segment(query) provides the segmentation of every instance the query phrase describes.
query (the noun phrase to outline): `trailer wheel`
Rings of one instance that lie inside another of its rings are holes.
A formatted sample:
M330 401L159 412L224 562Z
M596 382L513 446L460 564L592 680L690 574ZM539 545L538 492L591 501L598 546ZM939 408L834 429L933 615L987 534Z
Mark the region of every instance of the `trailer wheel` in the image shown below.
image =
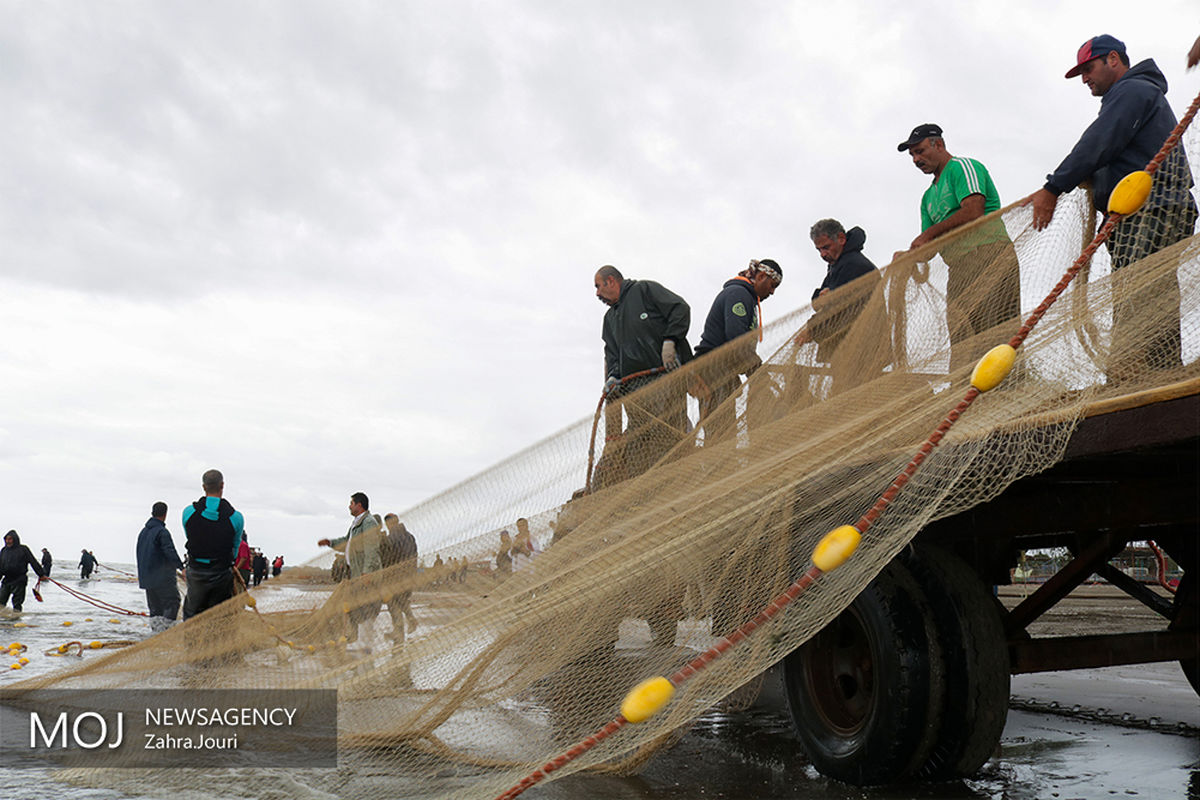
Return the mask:
M1173 617L1168 629L1172 631L1196 631L1200 626L1200 588L1193 573L1188 571L1183 576L1177 589ZM1200 695L1200 658L1179 660L1180 665L1187 679L1195 691Z
M939 723L929 710L940 706L940 696L930 696L941 684L941 653L926 626L931 615L922 591L904 566L893 560L838 617L784 660L783 679L790 713L812 765L824 775L855 785L876 785L894 781L925 761L936 735L925 735L929 727Z
M901 558L928 597L938 643L945 659L945 690L938 739L925 763L914 772L914 777L933 780L962 778L972 776L995 751L1002 734L1007 714L1010 686L1010 666L1000 610L996 600L971 568L957 556L934 546L919 546Z

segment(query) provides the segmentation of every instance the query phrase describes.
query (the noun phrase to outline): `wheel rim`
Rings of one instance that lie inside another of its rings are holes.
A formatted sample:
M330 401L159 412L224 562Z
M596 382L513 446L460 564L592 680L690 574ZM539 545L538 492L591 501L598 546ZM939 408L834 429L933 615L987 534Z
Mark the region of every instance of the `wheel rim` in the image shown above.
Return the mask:
M853 735L862 729L869 717L874 699L874 666L875 656L870 639L858 614L851 607L805 645L804 674L813 707L828 729L844 737Z

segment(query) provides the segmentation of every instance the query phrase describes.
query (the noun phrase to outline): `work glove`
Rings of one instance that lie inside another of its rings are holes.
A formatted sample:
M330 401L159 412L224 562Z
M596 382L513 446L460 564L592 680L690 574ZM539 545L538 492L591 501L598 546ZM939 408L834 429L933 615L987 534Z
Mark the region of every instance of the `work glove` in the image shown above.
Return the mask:
M620 380L615 377L609 377L605 383L604 386L603 392L605 396L610 396L621 384Z
M680 364L676 350L676 346L673 341L668 339L663 341L662 348L662 364L668 371L677 368Z

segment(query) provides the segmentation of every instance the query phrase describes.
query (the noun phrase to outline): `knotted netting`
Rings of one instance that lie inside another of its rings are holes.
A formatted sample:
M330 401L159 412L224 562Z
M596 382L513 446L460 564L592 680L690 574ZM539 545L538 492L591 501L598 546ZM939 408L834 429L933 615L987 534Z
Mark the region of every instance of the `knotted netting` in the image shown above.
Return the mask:
M436 532L444 566L417 571L401 563L342 582L290 589L285 579L256 588L254 609L241 596L135 646L24 684L25 688L337 688L339 710L339 767L319 770L67 770L61 780L157 795L195 790L262 797L494 797L611 720L628 690L644 677L668 674L750 618L808 568L814 544L830 530L862 517L961 396L978 357L1011 337L1092 238L1099 220L1084 189L1061 197L1051 229L1034 232L1029 207L1009 206L775 321L764 330L609 399L598 412L399 516L418 537ZM673 735L819 631L931 520L972 507L1059 460L1077 422L1100 400L1200 383L1200 242L1186 197L1200 152L1195 134L1180 145L1188 155L1165 160L1146 208L1126 219L1025 340L1008 381L976 400L868 532L855 556L685 685L661 714L613 735L554 773L554 777L580 770L634 771ZM364 607L377 613L369 650L347 648L348 617ZM520 518L528 519L532 547L497 560L501 532ZM420 627L404 637L382 610L409 592Z

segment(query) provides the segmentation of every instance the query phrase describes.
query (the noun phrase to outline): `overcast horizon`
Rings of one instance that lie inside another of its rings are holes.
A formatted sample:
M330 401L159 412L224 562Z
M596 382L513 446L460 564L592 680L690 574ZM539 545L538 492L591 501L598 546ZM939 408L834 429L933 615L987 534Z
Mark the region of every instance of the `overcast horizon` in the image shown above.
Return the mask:
M601 317L591 278L602 263L670 287L691 303L693 346L715 293L751 258L775 257L786 280L763 310L768 323L805 304L826 270L807 236L812 222L830 216L867 230L866 254L881 268L919 232L918 201L928 181L895 146L920 122L940 123L950 152L983 160L1007 204L1037 189L1097 113L1099 100L1064 75L1084 39L1106 31L1126 41L1133 62L1153 57L1170 81L1169 101L1179 115L1200 89L1200 71L1185 72L1185 55L1200 29L1195 2L1067 4L1027 1L969 6L851 1L833 5L763 1L740 3L229 3L3 3L7 23L0 31L0 97L4 101L0 306L7 333L0 360L0 474L4 486L1 525L68 566L86 546L103 562L132 562L135 537L156 499L171 505L168 525L182 550L181 507L200 496L200 473L219 467L253 544L293 565L319 554L316 539L345 532L349 493L367 491L374 512L403 511L591 414L602 384ZM425 553L441 542L437 531L416 531Z

